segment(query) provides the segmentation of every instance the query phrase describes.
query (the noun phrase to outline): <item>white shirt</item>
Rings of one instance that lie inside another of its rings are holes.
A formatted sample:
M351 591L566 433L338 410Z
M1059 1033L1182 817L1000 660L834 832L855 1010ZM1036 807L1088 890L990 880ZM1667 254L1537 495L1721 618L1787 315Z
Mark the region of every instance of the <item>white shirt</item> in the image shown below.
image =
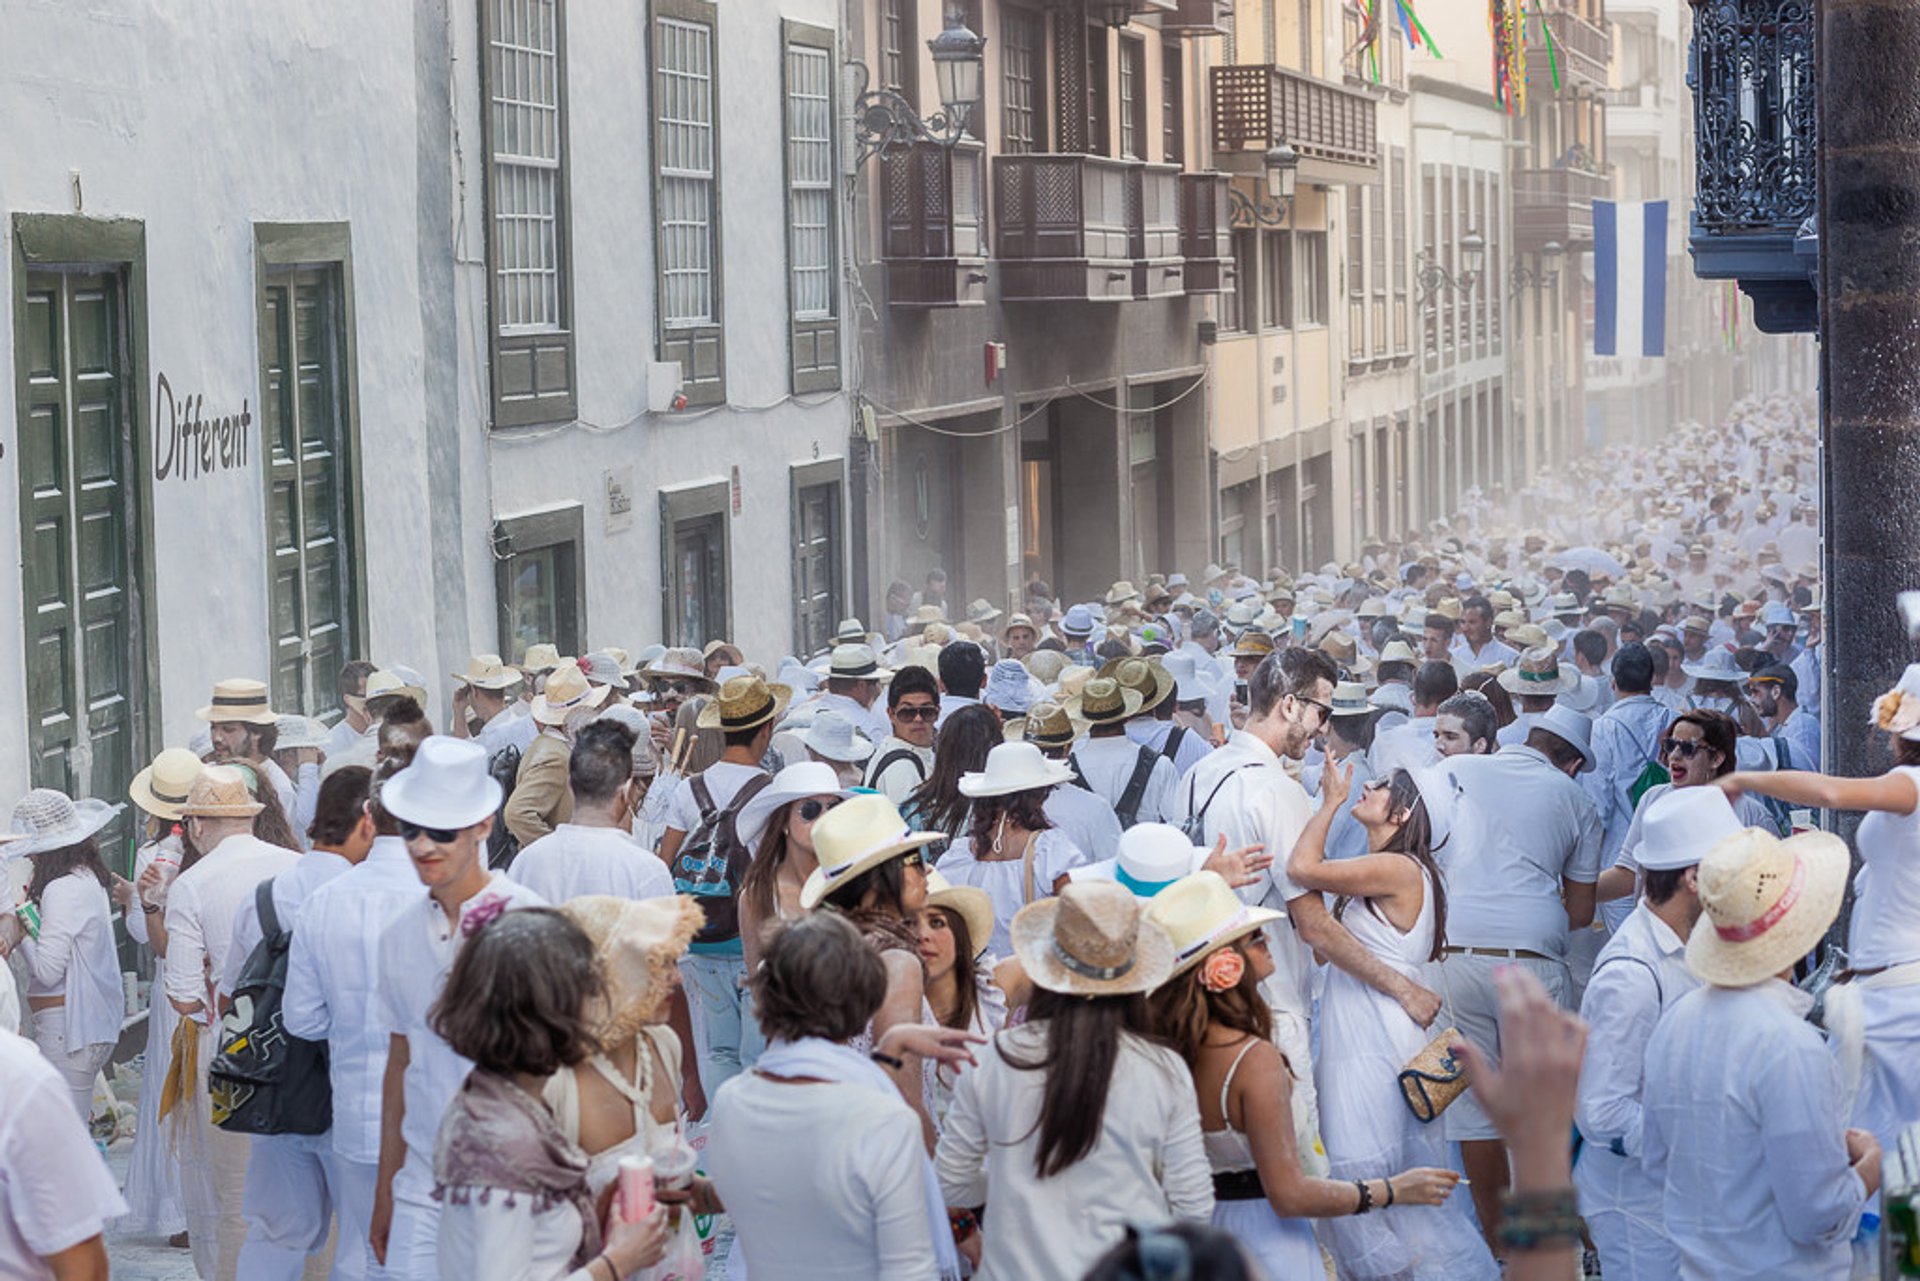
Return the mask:
M723 1083L713 1100L705 1163L736 1225L737 1242L752 1276L773 1281L841 1281L845 1278L899 1278L903 1281L936 1281L925 1191L922 1138L918 1118L897 1094L850 1083L781 1084L746 1071Z
M605 895L634 900L674 894L673 879L664 862L652 852L639 846L628 833L615 828L565 823L521 850L510 867L513 879L548 902L558 904L585 895Z
M1150 717L1136 717L1126 723L1127 737L1137 744L1146 745L1163 752L1176 724L1173 719L1162 720ZM1195 766L1213 749L1212 742L1190 727L1182 727L1184 731L1172 757L1176 778Z
M118 1043L125 1010L125 1000L114 942L109 895L90 869L77 868L47 885L40 901L41 928L39 940L24 939L19 947L29 973L28 997L62 997L66 1013L66 1043L73 1052L90 1045ZM0 974L0 982L12 981Z
M459 925L482 903L503 897L511 907L545 906L539 897L496 871L484 889L460 906L460 923L449 923L440 905L423 888L413 906L404 909L387 926L380 940L379 977L385 1032L407 1039L409 1062L405 1076L402 1133L407 1149L405 1163L394 1183L396 1196L417 1205L428 1205L433 1183L433 1153L441 1117L473 1065L457 1053L427 1024L429 1010L441 992L462 939Z
M169 888L164 914L169 940L165 966L165 992L169 998L185 1003L197 1001L210 1006L209 989L227 971L235 924L241 905L251 899L259 882L290 870L302 857L298 852L267 843L246 832L227 837L197 863L180 873ZM198 1020L210 1021L204 1010Z
M509 705L489 719L474 736L486 751L489 759L506 747L514 747L524 755L540 727L530 716L516 714L515 705Z
M1434 736L1437 716L1418 716L1389 727L1377 729L1371 754L1377 777L1388 777L1395 768L1403 768L1412 771L1431 765L1440 759Z
M69 1088L33 1043L5 1029L0 1034L0 1157L0 1277L50 1281L54 1274L41 1260L103 1234L107 1222L129 1212L105 1161L100 1158L74 1107Z
M1111 805L1091 791L1073 784L1066 784L1051 788L1044 803L1044 812L1048 820L1067 835L1072 842L1092 860L1108 859L1116 855L1122 830Z
M703 778L716 813L725 810L740 790L755 777L765 773L757 767L718 760L703 773L680 779L668 804L666 827L690 834L700 826L701 811L693 790L693 778Z
M272 894L275 913L282 929L292 929L307 898L317 888L342 875L352 866L344 856L328 851L312 851L300 857L291 870L274 878ZM247 958L264 938L255 895L249 895L238 909L225 969L218 974L220 991L230 994L234 991Z
M1863 816L1854 841L1862 862L1854 883L1855 896L1848 937L1851 963L1862 970L1920 960L1920 803L1913 813L1905 816L1875 811ZM1907 766L1893 771L1905 776L1920 795L1920 767Z
M1819 645L1801 649L1789 665L1797 677L1796 700L1798 706L1805 709L1816 717L1820 716L1823 701L1821 652Z
M1673 717L1668 709L1647 694L1636 694L1622 697L1594 721L1591 734L1595 769L1580 780L1594 801L1603 825L1602 866L1610 865L1625 841L1636 808L1630 792L1650 763L1657 761L1660 740Z
M1795 710L1774 736L1785 741L1792 755L1788 768L1799 770L1818 771L1821 763L1821 731L1817 718L1804 707L1796 706Z
M864 786L884 794L898 807L904 807L908 797L932 772L934 756L933 749L916 746L888 733L880 740L868 763ZM878 774L872 773L889 757L903 751L912 753L914 760L899 758L892 761Z
M571 1265L582 1235L581 1216L576 1206L564 1200L536 1213L531 1196L523 1193L510 1195L498 1188L447 1196L440 1208L436 1251L439 1278L449 1281L590 1281L597 1275L591 1270L575 1271Z
M297 767L292 806L288 814L289 823L302 845L311 848L309 831L316 813L319 789L321 782L321 768L317 762L306 762Z
M1684 1281L1845 1280L1851 1268L1850 1243L1869 1198L1845 1151L1840 1071L1820 1032L1805 1020L1813 998L1772 978L1749 988L1704 987L1680 999L1655 1028L1647 1050L1643 1134L1645 1167L1664 1188L1666 1228L1682 1253Z
M287 1032L304 1039L327 1039L333 1108L332 1145L339 1156L365 1165L378 1162L382 1088L390 1037L380 1006L380 942L385 929L397 915L416 905L424 892L400 837L378 836L363 862L313 890L300 909L290 950L282 1010Z
M1170 761L1122 734L1112 738L1089 738L1076 745L1071 754L1094 792L1116 809L1123 798L1144 751L1150 763L1148 779L1132 821L1139 822L1163 822L1172 813L1179 776Z
M1224 832L1229 850L1262 843L1275 862L1253 882L1235 890L1244 902L1285 912L1287 903L1307 893L1287 878L1286 860L1311 817L1312 805L1305 790L1287 774L1279 756L1261 738L1241 729L1184 777L1179 786L1176 824L1204 809L1204 835L1195 843L1211 849ZM1265 986L1274 1005L1307 1019L1310 1006L1311 955L1287 920L1273 922L1265 928L1277 970Z
M876 699L876 707L863 706L850 696L828 690L817 695L814 703L816 711L830 710L839 714L853 725L856 730L870 742L877 742L891 734L891 723L884 709L884 701Z
M1598 879L1601 829L1592 803L1582 788L1533 747L1509 746L1490 756L1454 756L1440 762L1459 794L1453 832L1439 854L1447 877L1448 915L1448 944L1525 949L1558 958L1566 956L1569 924L1562 898L1562 881L1591 883Z
M1047 1072L1012 1068L1003 1055L1003 1046L1026 1062L1041 1057L1046 1045L1046 1022L1009 1029L978 1050L979 1067L961 1072L934 1160L949 1205L992 1204L980 1275L996 1281L1061 1281L1084 1276L1094 1261L1122 1239L1130 1221L1209 1223L1214 1207L1211 1173L1203 1147L1195 1089L1186 1066L1174 1051L1123 1033L1107 1094L1100 1137L1090 1154L1053 1178L1041 1179L1034 1174L1039 1112Z
M326 755L329 759L349 751L358 741L372 733L374 727L371 722L365 730L355 730L344 717L332 727L325 749Z
M1510 665L1519 659L1519 652L1499 639L1490 637L1486 645L1478 651L1474 651L1463 635L1457 636L1452 646L1451 657L1457 673L1462 677L1473 674L1489 667Z
M943 726L952 713L965 707L980 705L980 699L942 692L939 701L939 714L936 720L936 728Z
M1496 747L1503 747L1511 745L1524 745L1528 735L1544 714L1540 712L1516 711L1514 721L1507 725L1498 729L1496 733Z

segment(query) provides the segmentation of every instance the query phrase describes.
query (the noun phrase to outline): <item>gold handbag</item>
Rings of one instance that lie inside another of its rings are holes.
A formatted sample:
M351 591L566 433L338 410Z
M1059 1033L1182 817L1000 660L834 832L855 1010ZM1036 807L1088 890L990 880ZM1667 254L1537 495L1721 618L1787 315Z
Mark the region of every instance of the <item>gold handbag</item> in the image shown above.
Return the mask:
M1397 1079L1404 1100L1416 1119L1428 1123L1436 1120L1452 1102L1468 1088L1464 1066L1451 1054L1450 1047L1463 1041L1462 1035L1456 1027L1449 1026L1418 1052L1398 1074Z

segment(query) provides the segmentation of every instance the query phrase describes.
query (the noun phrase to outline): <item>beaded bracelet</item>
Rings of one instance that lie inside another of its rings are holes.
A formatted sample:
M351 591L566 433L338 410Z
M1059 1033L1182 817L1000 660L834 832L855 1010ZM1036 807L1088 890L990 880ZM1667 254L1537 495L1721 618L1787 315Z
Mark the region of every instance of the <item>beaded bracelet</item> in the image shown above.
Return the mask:
M1366 1215L1373 1207L1373 1197L1370 1189L1365 1180L1357 1179L1353 1181L1359 1195L1359 1202L1354 1215Z
M1551 1191L1510 1194L1502 1198L1503 1218L1496 1238L1509 1249L1524 1250L1570 1246L1581 1242L1584 1224L1578 1212L1576 1194L1572 1188Z

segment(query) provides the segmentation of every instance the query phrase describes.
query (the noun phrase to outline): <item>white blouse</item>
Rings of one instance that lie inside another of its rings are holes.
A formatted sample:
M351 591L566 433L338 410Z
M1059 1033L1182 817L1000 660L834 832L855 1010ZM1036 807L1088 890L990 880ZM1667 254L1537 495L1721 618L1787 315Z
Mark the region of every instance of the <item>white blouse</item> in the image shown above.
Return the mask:
M536 1213L532 1195L495 1188L449 1188L438 1219L437 1251L441 1281L590 1281L592 1270L569 1267L580 1242L583 1227L578 1210L566 1201Z
M65 1001L68 1045L74 1048L117 1042L123 1021L125 1001L113 936L109 894L89 869L78 868L48 885L40 902L41 926L39 939L22 941L21 950L29 971L28 998L60 997Z

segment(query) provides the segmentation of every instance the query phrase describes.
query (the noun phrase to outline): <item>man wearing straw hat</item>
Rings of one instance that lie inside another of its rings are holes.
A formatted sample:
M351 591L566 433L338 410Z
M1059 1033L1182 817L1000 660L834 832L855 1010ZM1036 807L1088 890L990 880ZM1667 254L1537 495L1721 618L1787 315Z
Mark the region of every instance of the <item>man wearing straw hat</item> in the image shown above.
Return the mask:
M1048 821L1066 833L1074 845L1092 859L1113 858L1123 831L1111 805L1087 786L1055 786L1047 794L1043 808ZM1086 732L1086 724L1073 718L1061 703L1043 700L1029 708L1025 716L1006 727L1007 740L1033 743L1048 760L1066 763L1076 741Z
M217 1243L217 1276L227 1281L235 1276L246 1229L241 1210L249 1146L246 1136L218 1130L212 1124L203 1066L211 1057L220 996L215 979L231 972L238 915L261 881L289 873L300 860L298 852L263 842L252 834L253 818L263 807L251 797L242 773L227 765L211 765L199 774L182 809L189 838L204 853L200 860L180 873L168 891L164 917L168 938L164 980L165 994L182 1017L166 1093L186 1109L191 1138L185 1150L205 1160L209 1177L182 1180L190 1236ZM255 682L237 682L256 687L262 709L266 691ZM197 1038L197 1046L183 1050L190 1038ZM233 696L251 696L256 690L243 690Z
M1102 675L1089 680L1080 695L1066 702L1066 713L1088 725L1088 737L1071 754L1073 766L1088 788L1112 807L1123 829L1142 821L1163 822L1172 810L1178 777L1171 761L1150 746L1135 743L1126 733L1127 722L1142 711L1142 696L1137 689L1124 687L1114 675ZM1146 669L1142 660L1131 659L1108 665L1108 671L1129 667Z
M568 784L568 762L572 745L564 727L570 713L601 707L611 687L591 685L577 664L564 664L550 675L542 693L535 697L531 717L539 730L521 758L512 794L507 800L502 819L523 849L572 818L573 803Z
M525 754L540 726L529 716L515 715L516 691L522 681L519 671L505 665L497 654L483 654L472 657L466 670L456 677L449 728L453 737L475 739L488 751L489 759L510 746Z
M1841 909L1851 862L1845 841L1816 830L1783 841L1759 828L1723 838L1706 851L1696 874L1703 913L1687 938L1686 966L1705 986L1678 1000L1655 1027L1647 1048L1642 1137L1644 1168L1662 1186L1666 1230L1679 1251L1684 1278L1797 1278L1842 1281L1851 1274L1853 1239L1880 1186L1881 1150L1871 1133L1849 1129L1840 1067L1819 1031L1807 1020L1815 998L1792 985L1794 965L1817 945Z
M891 673L881 664L875 651L864 643L836 645L830 656L826 691L813 700L815 708L838 712L871 743L886 737L888 729L887 718L874 707Z
M208 723L217 761L244 763L272 785L284 813L291 815L295 811L296 791L293 782L272 758L277 739L278 714L269 707L267 686L261 681L239 678L217 681L210 704L196 711L197 718Z

